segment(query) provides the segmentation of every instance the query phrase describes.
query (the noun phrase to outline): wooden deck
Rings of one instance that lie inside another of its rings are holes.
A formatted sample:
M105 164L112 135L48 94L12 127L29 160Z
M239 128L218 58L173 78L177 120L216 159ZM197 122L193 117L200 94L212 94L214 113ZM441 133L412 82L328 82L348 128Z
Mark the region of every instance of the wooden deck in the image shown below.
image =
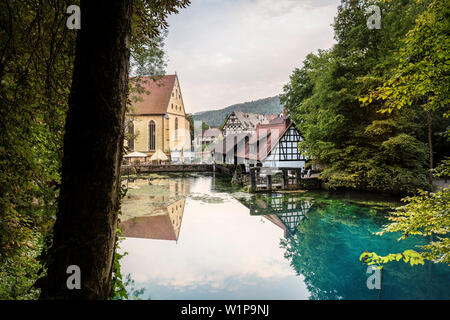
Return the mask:
M260 175L260 168L251 168L250 173L250 183L249 187L251 192L260 192L283 191L308 190L313 189L321 189L321 183L318 172L308 175L301 176L300 170L297 168L278 168L282 171L281 180L279 175L275 182L274 180L274 176L268 175Z
M161 173L184 172L212 172L216 171L225 174L230 174L234 173L228 168L217 164L216 165L210 164L155 164L141 164L121 165L121 174L132 174Z

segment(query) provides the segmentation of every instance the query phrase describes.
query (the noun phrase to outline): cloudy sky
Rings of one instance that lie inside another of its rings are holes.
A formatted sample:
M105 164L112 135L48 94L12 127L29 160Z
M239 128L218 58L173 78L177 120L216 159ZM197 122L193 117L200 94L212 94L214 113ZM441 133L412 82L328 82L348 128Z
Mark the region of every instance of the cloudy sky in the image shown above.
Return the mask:
M233 104L273 96L282 92L282 87L289 81L289 76L295 67L299 67L307 54L320 48L325 49L330 47L334 42L331 24L336 13L339 0L192 0L192 5L169 18L169 34L166 40L166 49L169 59L167 73L172 75L176 71L179 77L185 105L187 112L193 113L207 110L220 109Z

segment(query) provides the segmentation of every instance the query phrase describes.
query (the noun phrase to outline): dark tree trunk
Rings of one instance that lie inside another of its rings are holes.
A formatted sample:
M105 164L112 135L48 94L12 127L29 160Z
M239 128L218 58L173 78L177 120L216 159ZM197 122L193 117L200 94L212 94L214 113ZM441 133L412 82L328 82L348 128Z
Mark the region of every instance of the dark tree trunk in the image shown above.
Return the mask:
M73 79L69 102L64 141L64 157L62 163L62 181L57 218L54 228L54 238L51 252L47 278L42 289L41 299L106 299L110 296L114 250L120 195L120 164L121 160L127 95L128 91L129 49L131 28L132 0L84 0L80 4L81 14L81 30L78 30ZM78 265L81 270L81 289L67 289L66 282L69 276L66 272L69 265Z
M429 165L430 169L429 172L429 182L431 186L432 189L433 187L432 185L433 181L432 173L433 165L433 155L432 140L432 136L431 117L431 111L427 111L427 115L428 135L429 155Z

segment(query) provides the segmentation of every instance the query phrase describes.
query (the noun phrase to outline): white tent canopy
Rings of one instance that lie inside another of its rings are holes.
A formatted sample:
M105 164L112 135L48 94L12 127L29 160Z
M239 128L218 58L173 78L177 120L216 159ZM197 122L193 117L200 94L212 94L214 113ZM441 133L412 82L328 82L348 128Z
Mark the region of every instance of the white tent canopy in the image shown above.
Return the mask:
M168 160L168 158L164 152L162 152L159 148L152 156L150 159L151 161L155 160L159 160L164 161Z
M140 152L133 152L124 156L126 158L133 158L148 157L148 155Z

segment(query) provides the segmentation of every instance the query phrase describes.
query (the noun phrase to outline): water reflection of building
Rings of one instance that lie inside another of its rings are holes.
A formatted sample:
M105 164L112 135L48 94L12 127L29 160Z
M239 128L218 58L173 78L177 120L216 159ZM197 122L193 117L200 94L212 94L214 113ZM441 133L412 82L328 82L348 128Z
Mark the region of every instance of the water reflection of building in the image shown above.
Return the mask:
M312 200L309 198L300 198L297 196L288 196L281 194L272 194L253 200L252 204L245 204L250 210L250 215L260 215L282 229L285 237L293 236L296 234L298 225L305 217L312 205Z
M165 208L159 209L157 214L147 216L135 217L122 222L121 223L121 227L123 231L122 236L126 237L151 239L168 240L177 241L180 233L185 203L185 199L181 199L170 204Z
M168 186L170 193L176 196L189 194L190 188L189 181L186 179L178 179L172 182L169 178L169 184Z

